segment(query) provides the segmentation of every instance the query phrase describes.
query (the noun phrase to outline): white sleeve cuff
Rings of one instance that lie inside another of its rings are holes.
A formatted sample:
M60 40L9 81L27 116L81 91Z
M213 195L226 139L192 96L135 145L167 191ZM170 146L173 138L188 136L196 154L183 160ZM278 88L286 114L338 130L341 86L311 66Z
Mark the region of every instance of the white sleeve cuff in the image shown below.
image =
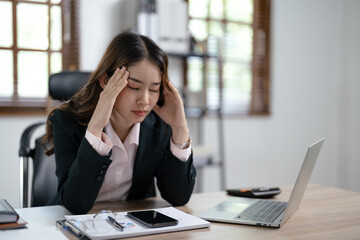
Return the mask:
M100 155L104 156L108 155L113 146L113 145L110 139L106 134L107 133L102 132L101 139L96 136L87 130L86 131L85 137L92 146Z
M170 137L170 149L173 155L179 159L184 162L188 159L191 154L191 145L192 141L190 137L189 139L190 143L188 147L183 149L177 148Z

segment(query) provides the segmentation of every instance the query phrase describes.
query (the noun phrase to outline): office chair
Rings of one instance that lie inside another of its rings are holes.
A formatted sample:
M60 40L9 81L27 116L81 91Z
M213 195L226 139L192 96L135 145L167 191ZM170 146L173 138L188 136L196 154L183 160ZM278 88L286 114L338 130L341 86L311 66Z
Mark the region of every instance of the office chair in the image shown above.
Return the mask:
M19 158L20 156L20 208L27 207L44 206L54 197L57 191L57 178L55 174L55 158L53 153L50 157L46 155L44 146L41 141L41 136L34 141L35 143L34 148L31 148L31 141L37 129L45 125L47 121L43 120L30 125L23 132L20 141ZM87 81L90 74L89 72L69 71L64 71L50 76L48 84L49 90L49 95L55 100L62 101L66 101L83 87ZM32 177L30 177L30 171L29 158L31 158L33 164L32 173Z

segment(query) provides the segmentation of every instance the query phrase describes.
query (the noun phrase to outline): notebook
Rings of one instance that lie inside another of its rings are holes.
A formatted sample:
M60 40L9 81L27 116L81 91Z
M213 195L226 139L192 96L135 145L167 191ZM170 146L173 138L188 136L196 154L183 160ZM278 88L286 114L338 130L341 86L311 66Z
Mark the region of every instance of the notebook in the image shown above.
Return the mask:
M229 198L199 215L202 218L211 221L232 223L272 227L280 228L295 211L299 205L301 201L316 161L324 141L324 138L323 138L309 146L292 192L288 202L277 201L273 200L248 198L234 197Z
M7 201L6 199L0 199L0 223L8 223L17 222L19 218L19 216L15 210L13 208Z

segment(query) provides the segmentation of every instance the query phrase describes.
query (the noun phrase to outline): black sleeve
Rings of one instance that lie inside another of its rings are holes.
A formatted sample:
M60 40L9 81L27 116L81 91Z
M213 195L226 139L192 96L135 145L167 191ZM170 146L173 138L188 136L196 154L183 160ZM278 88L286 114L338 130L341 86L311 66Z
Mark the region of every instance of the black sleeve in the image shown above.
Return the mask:
M111 162L108 156L100 156L85 138L85 128L79 124L66 113L58 110L53 113L50 119L52 123L56 164L56 174L58 178L58 193L64 206L71 212L75 214L83 214L88 212L93 206L102 185L105 174Z
M193 191L196 175L196 170L193 164L193 154L190 155L186 162L184 162L174 156L170 150L170 146L168 146L163 158L162 163L160 167L157 172L157 184L162 197L172 205L177 206L185 205L189 200Z

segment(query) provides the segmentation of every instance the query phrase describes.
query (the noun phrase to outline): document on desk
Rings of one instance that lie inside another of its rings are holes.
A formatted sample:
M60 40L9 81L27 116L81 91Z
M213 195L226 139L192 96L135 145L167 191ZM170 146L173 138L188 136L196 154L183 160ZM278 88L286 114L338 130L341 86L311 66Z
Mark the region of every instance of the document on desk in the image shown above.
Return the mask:
M130 218L126 216L128 212L117 212L115 218L116 221L123 226L123 230L121 232L117 227L110 228L104 232L103 229L97 229L94 225L94 214L76 215L66 215L65 217L68 221L72 221L81 222L82 229L80 229L85 235L91 239L96 240L118 238L122 238L146 235L161 233L180 231L187 230L210 227L210 222L197 217L186 213L179 210L173 207L162 208L152 209L169 216L178 220L178 224L174 226L161 227L155 228L149 228L142 225L138 223Z

